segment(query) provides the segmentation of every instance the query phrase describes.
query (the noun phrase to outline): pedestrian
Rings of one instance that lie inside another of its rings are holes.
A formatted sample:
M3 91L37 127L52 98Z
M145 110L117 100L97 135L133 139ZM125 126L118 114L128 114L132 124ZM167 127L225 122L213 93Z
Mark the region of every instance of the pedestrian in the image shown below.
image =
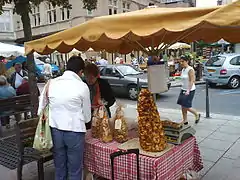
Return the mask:
M0 76L0 99L5 99L16 96L16 93L13 87L8 84L7 79L5 76L1 75ZM6 127L8 130L10 127L10 118L7 116L3 117L0 118L1 124L1 125Z
M29 86L28 77L26 76L24 77L23 78L22 84L16 89L16 92L17 96L23 95L30 94L30 87ZM40 96L40 92L37 86L38 92L38 96Z
M99 65L104 66L108 65L108 61L102 56L102 58L98 61Z
M48 62L44 64L43 69L44 78L46 83L48 82L48 80L52 78L52 68L51 64L49 64Z
M15 63L14 66L15 72L11 75L10 82L13 88L17 89L22 83L23 79L24 76L28 76L28 73L24 70L22 68L22 64L20 63Z
M7 76L7 72L6 67L3 61L0 61L0 75Z
M192 101L194 97L196 87L195 84L195 72L193 68L194 67L189 66L190 59L188 56L184 55L180 57L180 64L182 67L183 68L181 74L182 86L177 103L177 104L181 105L182 110L182 114L183 120L184 125L188 125L187 114L188 111L195 115L195 121L196 125L198 123L200 119L200 115L196 110L192 108Z
M47 86L45 86L40 98L38 114L40 114L44 108L47 101L49 105L49 126L51 127L51 131L53 143L53 150L55 170L55 179L58 180L78 180L82 179L83 160L83 156L85 143L85 138L86 128L85 123L88 123L91 119L91 111L90 94L88 86L82 81L80 77L81 77L85 66L84 62L81 57L77 56L73 56L68 60L66 70L63 75L55 79L50 80L49 83L48 100L46 98L45 90Z
M98 108L103 104L104 104L107 110L109 118L110 117L111 117L110 107L114 104L116 100L110 85L109 84L106 80L100 78L100 74L99 69L95 64L87 64L85 69L84 74L86 81L90 90L91 103L92 111L96 108ZM88 123L87 125L87 129L90 129L91 127L91 123Z

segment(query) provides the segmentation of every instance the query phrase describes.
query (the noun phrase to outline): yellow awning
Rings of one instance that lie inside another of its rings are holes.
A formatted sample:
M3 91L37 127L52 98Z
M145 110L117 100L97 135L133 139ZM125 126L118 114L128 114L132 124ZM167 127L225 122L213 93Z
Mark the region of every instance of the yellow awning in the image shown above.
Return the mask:
M126 13L114 15L98 17L70 29L40 39L25 43L25 53L28 54L35 51L41 54L50 54L56 50L62 53L70 52L74 48L84 52L90 48L96 51L105 50L109 52L129 53L133 50L142 50L148 47L155 47L162 43L171 45L178 41L189 43L198 40L202 40L206 42L215 42L222 38L229 42L235 43L240 42L240 0L226 6L207 8L147 8L142 10Z

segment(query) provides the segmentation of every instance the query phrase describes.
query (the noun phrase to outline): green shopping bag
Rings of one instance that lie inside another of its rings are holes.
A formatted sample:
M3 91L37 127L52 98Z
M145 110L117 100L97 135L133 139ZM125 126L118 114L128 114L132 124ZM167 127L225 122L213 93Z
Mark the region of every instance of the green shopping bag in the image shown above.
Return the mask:
M49 124L49 103L47 103L47 104L43 110L40 115L39 120L36 131L34 139L33 148L34 148L40 151L46 151L50 150L53 146L52 140L51 131ZM46 86L46 97L48 100L48 94L50 81L49 81Z
M39 121L38 124L35 135L34 139L33 148L34 148L40 151L50 150L53 146L52 140L51 131L49 124L49 105L47 105L44 109L40 115Z

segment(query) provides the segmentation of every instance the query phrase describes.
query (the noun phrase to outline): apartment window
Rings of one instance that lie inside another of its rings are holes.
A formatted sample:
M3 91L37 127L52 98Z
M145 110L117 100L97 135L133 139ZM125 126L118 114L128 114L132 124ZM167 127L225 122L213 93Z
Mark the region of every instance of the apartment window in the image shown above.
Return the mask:
M12 26L11 21L12 23L11 18L11 14L9 10L4 10L0 16L0 32L11 32L12 30Z
M117 0L114 0L114 7L117 7Z
M53 8L53 7L49 2L48 7L47 15L48 17L48 22L49 24L53 23L57 21L57 17L56 8ZM65 13L64 15L64 20L65 18Z
M123 9L123 13L131 11L130 10L130 3L124 2L123 3L122 7Z
M126 2L123 2L123 9L127 8L126 7Z
M67 9L67 19L70 19L70 9Z
M32 13L33 19L34 23L33 21L33 26L39 26L41 23L40 11L40 7L38 6L34 6L32 9Z
M61 17L62 22L63 21L69 19L70 19L70 10L69 9L61 8L60 7Z
M109 15L116 14L117 14L118 10L118 1L116 0L111 1L113 0L109 0L108 8L109 10Z
M110 7L109 11L109 15L112 15L112 9Z

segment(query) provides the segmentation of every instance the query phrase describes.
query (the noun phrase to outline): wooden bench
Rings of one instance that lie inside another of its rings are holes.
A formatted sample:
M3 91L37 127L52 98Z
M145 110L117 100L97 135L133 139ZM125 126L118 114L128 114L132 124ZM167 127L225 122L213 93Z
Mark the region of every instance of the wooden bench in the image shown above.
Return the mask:
M53 159L53 155L51 151L40 152L31 147L33 147L33 142L37 126L39 119L37 118L33 118L35 119L22 120L19 122L17 122L15 127L16 129L16 138L19 155L17 170L17 174L18 180L22 180L22 170L24 162L25 159L29 159L37 161L38 173L38 179L40 180L44 180L44 163L49 161ZM28 148L28 153L26 154L25 148Z
M0 117L10 116L14 115L18 115L24 113L26 113L32 111L32 107L31 102L30 95L24 95L20 96L17 96L5 99L0 99ZM19 116L15 118L17 119L15 120L19 120L20 116Z
M30 95L24 95L20 96L16 96L11 98L5 99L0 99L0 117L10 116L14 115L16 119L15 129L16 135L13 137L7 137L0 141L5 141L6 146L3 147L6 147L1 149L5 151L13 150L9 152L18 151L17 155L12 155L12 157L18 156L17 167L17 174L18 180L22 180L22 171L23 165L27 162L32 162L24 160L32 160L37 161L38 167L38 180L44 180L44 166L43 168L44 163L53 159L53 156L51 152L39 152L32 147L38 121L38 118L30 119L21 120L21 114L23 113L32 112L32 107L30 99Z

